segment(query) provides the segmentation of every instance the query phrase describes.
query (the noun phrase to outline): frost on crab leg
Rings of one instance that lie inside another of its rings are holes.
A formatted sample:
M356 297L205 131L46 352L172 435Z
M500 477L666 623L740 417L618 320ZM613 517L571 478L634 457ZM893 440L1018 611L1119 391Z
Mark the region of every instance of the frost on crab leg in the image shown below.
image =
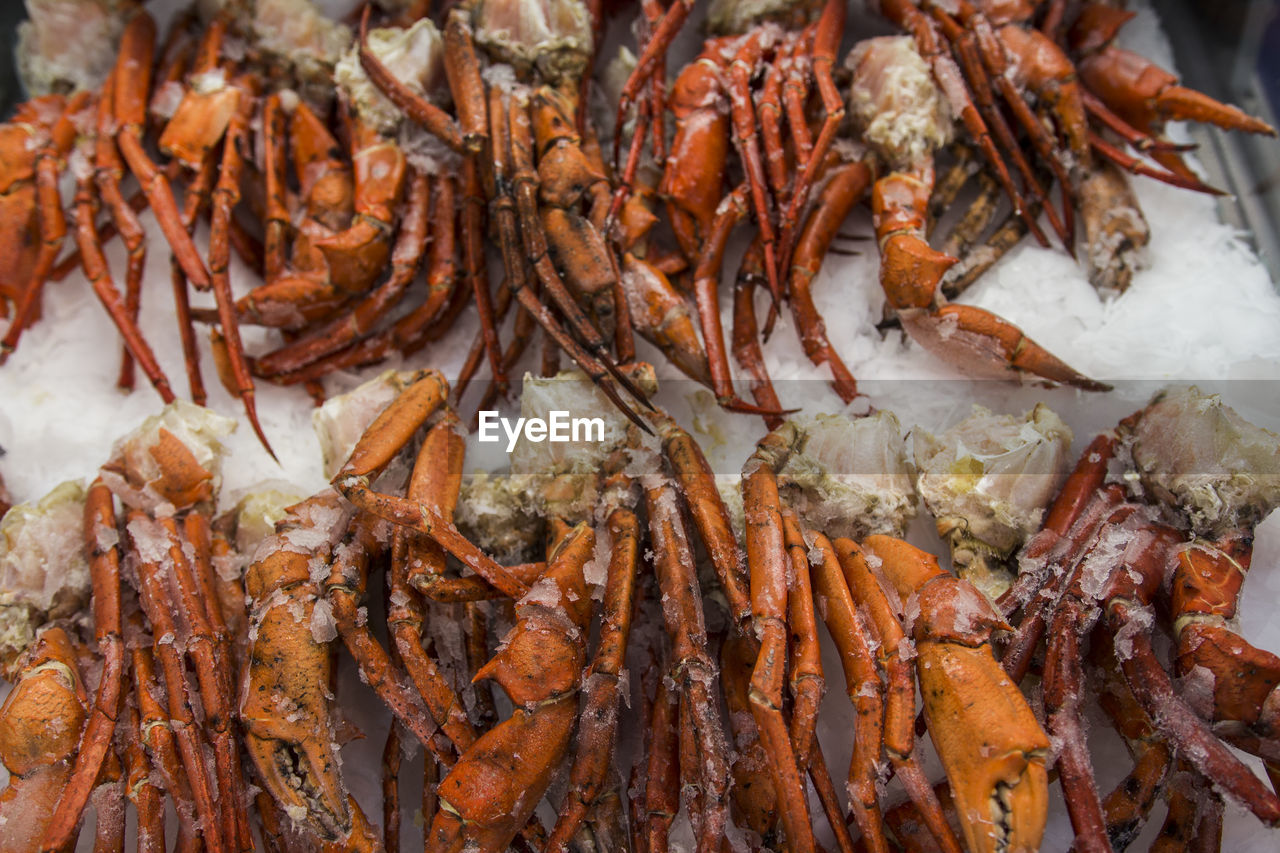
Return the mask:
M667 605L663 609L664 623L673 648L669 674L677 686L678 709L681 755L685 756L684 741L689 741L693 766L681 761L682 786L692 793L686 798L695 826L699 852L719 850L727 818L726 797L729 774L726 739L712 697L717 693L718 669L706 654L706 633L699 585L693 570L694 562L673 486L663 479L645 488L651 546L655 553L655 571ZM701 815L693 815L694 798L699 800Z
M372 836L362 812L344 788L340 775L333 716L328 695L331 662L328 641L334 635L321 603L319 583L311 577L310 562L314 556L327 557L347 526L348 515L335 492L325 492L294 506L276 526L276 533L261 542L245 575L245 589L252 603L250 645L244 676L240 714L245 731L245 746L265 789L294 823L304 825L324 841L346 841L353 846Z

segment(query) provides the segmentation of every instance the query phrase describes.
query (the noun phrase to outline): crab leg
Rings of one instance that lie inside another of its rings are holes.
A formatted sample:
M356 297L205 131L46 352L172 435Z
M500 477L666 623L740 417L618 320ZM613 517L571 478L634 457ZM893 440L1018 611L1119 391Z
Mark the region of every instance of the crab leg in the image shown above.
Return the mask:
M717 488L715 476L700 446L676 421L663 413L650 415L662 443L663 453L682 498L715 571L718 582L727 600L730 617L741 632L745 634L751 613L746 562L732 529L728 511Z
M1017 189L965 82L963 75L945 47L946 40L936 24L910 0L880 0L881 11L890 20L911 34L921 55L930 66L934 77L955 115L959 116L969 134L977 145L1018 214L1043 247L1048 245L1047 239L1031 214L1028 205Z
M478 155L490 141L489 135L490 121L486 116L484 81L481 76L480 63L475 48L469 10L462 8L451 9L444 26L444 67L463 134L463 142L466 149L474 155Z
M1126 560L1122 570L1113 574L1104 593L1106 622L1112 632L1131 639L1131 655L1121 657L1120 666L1135 697L1164 736L1182 747L1182 754L1194 768L1270 826L1280 824L1280 800L1246 765L1233 755L1176 693L1169 677L1155 654L1145 620L1151 618L1147 609L1163 581L1164 562Z
M729 771L727 745L716 705L718 671L706 653L706 635L699 584L693 569L695 565L672 485L664 481L645 488L651 545L655 553L655 572L666 604L663 608L664 623L672 644L672 660L669 674L679 690L680 741L690 741L696 762L691 767L682 761L680 774L691 793L689 798L700 797L702 818L696 840L698 853L718 851L727 819L725 798ZM655 777L651 771L650 786Z
M146 119L146 102L149 90L156 28L154 21L148 13L140 9L133 14L122 37L117 64L112 76L114 81L114 113L117 126L116 142L122 155L144 191L160 227L188 278L197 289L206 290L211 286L210 275L183 224L167 178L150 159L144 150L142 140Z
M839 163L832 168L796 244L788 281L788 296L795 324L800 333L801 342L806 354L815 366L826 364L832 375L832 384L838 396L847 404L858 396L856 381L828 338L825 325L813 301L812 285L830 245L843 222L865 193L871 181L871 170L862 162Z
M627 114L636 100L640 97L643 88L663 64L666 52L690 13L695 0L673 0L652 32L620 93L616 115L615 127L620 128L624 126ZM615 136L614 162L616 167L619 153L617 147L620 140Z
M225 345L229 376L222 376L228 391L241 399L251 426L267 453L275 460L275 454L261 427L256 410L254 385L241 342L235 302L232 294L229 271L230 253L229 230L232 214L240 199L240 177L243 167L242 147L245 143L255 98L251 89L241 88L237 109L226 132L220 172L214 191L209 243L210 280L217 301L218 319Z
M130 615L131 666L139 716L139 736L156 772L170 796L179 819L179 832L176 846L177 850L190 850L199 845L199 838L195 831L198 810L194 797L208 795L207 787L194 791L183 770L173 723L158 696L160 689L156 679L152 638L143 633L143 614L135 609Z
M837 539L833 543L847 586L858 605L866 610L870 627L879 643L878 659L886 677L883 744L890 761L929 830L942 849L951 853L960 853L960 845L948 825L937 797L920 767L914 733L915 685L910 662L902 658L901 649L905 635L891 604L878 580L872 573L862 549L848 539Z
M421 640L424 616L420 592L428 594L444 572L446 555L440 546L426 537L403 533L403 558L393 560L387 623L395 648L406 671L430 711L432 718L461 754L473 744L477 736L460 699L423 647ZM465 444L455 416L448 414L429 430L417 458L407 491L407 498L430 505L442 517L452 517L461 484Z
M514 103L505 108L501 94L495 89L491 94L490 103L493 122L493 178L492 215L499 233L508 289L560 348L564 349L612 402L643 430L649 430L637 413L623 401L617 390L615 380L631 385L606 356L602 360L575 341L533 292L526 274L526 262L531 258L539 267L539 277L549 289L558 285L558 295L552 294L558 306L565 310L567 317L576 317L575 331L588 333L588 347L602 351L604 343L568 293L545 253L545 238L539 243L536 233L525 237L532 242L527 255L522 252L516 200L506 186L515 180L511 172L512 150L518 147L509 135L528 132L527 112ZM527 195L535 178L530 171L522 170L522 205L536 203ZM496 347L490 354L497 372L501 370L501 353L497 351ZM635 398L649 406L643 394L636 390ZM500 117L509 116L505 130ZM529 155L531 144L526 143L523 150Z
M568 748L577 706L577 692L586 649L583 633L589 620L589 600L582 571L593 550L594 534L585 523L573 529L548 556L548 568L543 580L558 593L554 606L528 600L517 604L517 621L503 648L475 676L496 679L516 706L512 716L479 738L439 784L440 808L430 828L425 849L431 853L456 853L464 848L493 853L503 851L529 819ZM503 785L493 785L494 772L502 772Z
M86 277L94 291L120 332L126 346L130 348L137 363L148 377L165 403L172 402L175 398L167 378L155 358L154 354L134 322L111 279L109 270L94 228L94 194L90 184L90 178L86 176L78 181L75 202L76 230L75 235Z
M607 521L611 545L600 631L596 654L583 680L584 706L580 719L575 754L569 778L569 791L545 849L549 853L564 853L588 812L603 794L612 762L617 735L619 706L622 700L620 675L625 661L635 593L639 539L639 526L634 512L620 507L611 512Z
M794 247L795 231L810 193L818 178L819 170L825 167L826 158L845 117L844 99L836 87L832 74L841 40L845 29L846 5L842 0L827 0L812 32L811 67L823 105L823 122L816 141L805 153L803 170L792 189L790 200L781 218L778 259L780 264L792 267L791 252ZM797 125L808 131L802 109L792 113L791 127L798 137Z
M168 517L160 522L169 541L169 567L172 572L172 587L179 599L173 603L182 614L190 632L185 651L193 663L198 683L205 722L210 729L217 777L219 806L222 813L222 828L225 842L230 845L240 844L239 849L252 849L252 841L241 804L242 796L239 749L231 724L232 707L225 667L226 660L219 654L219 643L208 615L208 607L214 603L207 600L208 591L200 588L192 565L186 554L186 545L196 545L182 537L174 520Z
M541 185L540 173L534 170L533 160L534 142L530 125L529 104L517 96L508 103L508 129L512 170L510 176L524 247L545 293L552 298L572 330L616 382L641 404L651 408L646 396L613 363L608 353L606 341L577 303L562 279L552 259L546 226L539 216L537 196ZM561 263L569 269L573 269L573 260L562 255ZM595 248L607 255L608 251L601 240ZM591 171L583 160L580 171L590 176ZM554 192L559 188L549 183L542 192ZM613 292L607 286L603 291L604 299L609 299ZM635 415L631 419L646 429ZM597 258L593 266L602 267L601 261ZM547 120L540 107L540 120ZM611 271L605 270L605 276L612 276ZM544 102L536 93L534 99Z
M784 410L768 374L759 338L760 333L755 310L755 291L764 284L763 253L759 240L753 240L743 258L734 286L732 345L735 361L750 374L752 395L758 406L771 412L763 415L767 428L773 429L782 424ZM771 305L770 315L774 313Z
M1093 628L1098 616L1096 602L1084 589L1096 583L1097 562L1105 557L1108 542L1101 540L1080 557L1071 573L1072 579L1055 607L1050 625L1044 675L1044 697L1048 729L1059 745L1058 768L1069 813L1080 850L1109 850L1104 813L1095 782L1082 722L1084 679L1080 641ZM1142 524L1137 516L1126 526L1125 520L1133 517L1136 506L1125 504L1110 515L1102 529L1127 530L1131 541L1125 548L1125 559L1161 562L1180 537L1173 529Z
M85 503L85 528L94 593L93 600L95 635L103 664L98 691L87 723L81 735L74 766L49 820L42 845L44 849L58 850L73 842L79 828L79 821L92 793L109 752L121 707L126 664L122 634L119 552L112 494L99 477L90 488Z
M719 404L728 410L753 414L779 414L741 400L734 391L720 316L718 288L724 254L732 230L749 212L747 196L749 189L744 182L721 201L701 244L694 276L695 301L711 376L711 385Z
M466 140L457 122L442 109L414 92L394 75L367 46L368 22L373 7L366 5L361 16L359 31L358 55L361 66L373 84L398 108L451 149L463 155L477 152L483 148L483 139L478 140L470 136Z
M165 853L165 819L162 790L151 779L152 769L141 740L140 719L136 707L131 703L125 705L123 722L125 745L126 795L135 808L137 819L138 853Z
M1098 694L1099 705L1107 713L1116 729L1124 738L1134 761L1134 768L1102 801L1107 838L1114 850L1122 850L1128 847L1141 831L1154 804L1163 789L1172 765L1173 753L1167 741L1155 731L1150 719L1138 704L1119 671L1113 643L1105 631L1094 632L1090 653L1091 661L1101 669L1101 684Z
M182 267L175 255L170 255L170 275L185 364L192 401L199 405L204 405L207 397L199 363L200 357L193 322L186 277ZM193 233L196 223L207 209L217 177L218 158L210 152L187 187L182 214L183 225L188 233Z
M796 439L795 427L787 424L763 438L743 469L742 490L745 516L747 561L750 574L752 624L761 645L751 679L750 705L763 745L770 759L770 767L789 846L798 851L814 850L810 817L796 755L782 712L782 686L786 671L788 576L794 569L789 567L776 473L786 461Z
M145 547L138 537L142 535L159 540L167 537L160 524L137 509L129 513L127 527L132 548L139 555L138 568L140 598L148 619L157 634L153 645L161 664L167 694L170 723L186 777L190 783L197 810L204 827L204 840L211 851L226 851L232 839L224 838L224 827L215 804L215 790L205 762L203 738L192 714L184 666L175 641L163 641L167 637L177 640L178 634L172 605L164 581L166 570L162 561L173 560L172 551L167 545L163 548Z
M99 96L96 133L94 144L94 180L99 196L108 209L128 250L128 259L124 295L125 308L135 325L139 313L140 291L146 256L146 236L137 214L124 198L119 184L124 176L124 167L112 135L115 118L113 113L114 79L113 74L104 84ZM126 346L116 386L124 390L132 390L134 377L134 362Z
M356 663L363 678L398 720L413 733L435 759L447 762L453 757L438 745L434 735L437 728L430 712L391 661L390 657L360 614L360 603L366 588L369 560L378 551L379 535L377 525L381 522L372 515L361 513L354 519L336 553L329 575L323 585L323 595L331 607L338 631Z
M416 275L419 263L427 241L429 194L429 182L426 174L415 174L410 180L406 210L391 258L391 273L388 279L357 304L350 312L268 354L255 359L254 372L263 377L290 372L334 352L367 335L373 328L396 304ZM443 218L452 220L452 209L450 205L450 215Z
M997 90L1044 160L1064 187L1064 198L1069 198L1071 184L1053 149L1053 142L1009 77L1012 72L1005 51L985 17L963 3L958 8L967 29L937 5L930 3L930 8L966 71L979 108L1039 206L1043 208L1052 226L1069 252L1073 252L1071 204L1064 200L1064 218L1059 219L991 95L991 89ZM1040 91L1057 111L1075 151L1080 153L1084 113L1075 89L1070 88L1075 79L1063 67L1066 58L1041 34L1030 30L1033 45L1018 44L1024 58L1045 63L1052 59L1059 60L1048 68L1032 67L1029 74L1033 86L1055 71L1065 76L1055 87L1046 84ZM1008 29L1027 32L1016 26Z
M529 591L527 585L516 579L458 532L452 521L427 504L373 491L371 481L399 452L433 412L443 404L448 392L446 380L434 371L418 371L412 382L374 421L360 439L347 462L333 480L334 486L353 504L366 512L412 528L432 538L487 581L513 599L519 599Z
M824 604L818 609L839 652L848 696L856 714L852 753L848 778L849 805L865 844L872 853L886 853L888 847L877 790L878 772L884 724L883 690L868 632L844 577L835 549L824 535L814 534L813 547L820 559L812 564L813 594Z
M825 690L825 681L818 642L810 575L809 549L793 511L783 509L782 520L786 547L795 578L788 591L788 611L787 620L792 636L794 651L789 662L790 690L793 701L790 734L794 752L802 769L806 768L812 745L816 744L816 729L818 708Z

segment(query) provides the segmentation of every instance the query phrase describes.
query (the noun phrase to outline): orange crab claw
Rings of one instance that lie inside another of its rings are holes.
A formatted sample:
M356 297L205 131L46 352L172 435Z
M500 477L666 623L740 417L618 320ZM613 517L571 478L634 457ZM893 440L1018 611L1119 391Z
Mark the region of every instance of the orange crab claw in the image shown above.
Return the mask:
M949 304L931 313L913 310L899 312L903 325L915 340L934 353L976 375L1008 379L1034 377L1091 391L1108 391L1112 386L1081 374L1030 338L1016 326L981 308L969 305Z

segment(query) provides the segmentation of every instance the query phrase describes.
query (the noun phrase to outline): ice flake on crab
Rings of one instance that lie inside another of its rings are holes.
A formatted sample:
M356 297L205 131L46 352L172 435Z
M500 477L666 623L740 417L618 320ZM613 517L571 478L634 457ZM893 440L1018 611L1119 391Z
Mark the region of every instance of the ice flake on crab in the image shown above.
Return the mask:
M473 15L475 41L500 61L508 63L525 73L534 68L547 80L554 82L564 79L575 81L582 76L593 50L590 16L585 3L580 0L478 0Z
M26 93L32 97L53 93L98 89L116 62L116 50L125 20L120 0L26 0L27 20L18 25L16 64Z
M0 521L0 669L6 670L35 638L36 629L50 619L69 617L80 611L88 601L90 589L89 567L84 555L84 506L87 492L78 481L68 481L59 485L38 501L15 505ZM102 531L98 537L106 543L116 531Z
M381 61L395 77L414 93L437 103L447 100L448 90L445 84L442 37L431 18L421 18L409 28L377 28L369 31L366 44L369 51ZM404 114L371 83L359 60L359 45L353 44L337 63L333 78L343 89L363 120L385 135L393 132L403 122Z
M1131 453L1144 489L1183 515L1197 534L1217 534L1231 527L1254 525L1280 503L1280 436L1247 421L1217 396L1203 394L1194 385L1162 391L1141 414L1132 435Z
M227 450L223 442L237 427L234 420L189 402L178 400L167 405L160 414L149 417L137 428L116 441L109 461L102 469L103 480L126 505L157 515L167 515L216 499L220 486L220 467Z
M412 371L397 371L393 369L385 371L348 392L331 398L312 413L312 424L320 444L326 480L332 479L346 462L359 439L374 420L418 375Z
M801 446L791 454L778 474L780 484L795 496L788 498L810 528L826 531L830 537L848 536L859 540L875 533L901 536L917 508L913 479L900 422L891 412L881 411L868 417L853 419L843 415L821 415L793 419L804 436Z
M914 164L950 141L953 120L945 100L934 82L928 66L920 56L910 36L886 36L864 40L856 45L846 59L846 67L855 72L849 98L850 114L866 140L896 167Z
M969 417L936 436L917 428L912 435L918 472L916 487L927 508L935 517L938 534L951 545L953 563L964 576L994 599L1005 590L1013 578L999 565L1039 528L1042 515L1066 476L1073 434L1068 426L1046 406L1040 404L1020 417L994 414L977 405Z

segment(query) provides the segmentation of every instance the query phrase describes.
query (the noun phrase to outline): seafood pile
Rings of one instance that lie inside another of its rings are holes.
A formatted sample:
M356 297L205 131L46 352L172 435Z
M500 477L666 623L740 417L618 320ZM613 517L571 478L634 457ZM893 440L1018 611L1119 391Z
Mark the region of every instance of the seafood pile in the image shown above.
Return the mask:
M80 265L126 344L119 384L131 388L136 363L167 402L176 392L136 323L148 243L137 210L149 206L170 250L174 302L191 400L207 400L195 325L208 324L218 375L269 450L256 410L255 382L304 383L319 398L326 373L419 352L448 331L473 302L480 330L453 387L459 395L486 363L492 378L485 402L508 391L507 375L540 330L545 373L553 373L562 351L638 423L649 402L623 371L643 337L730 410L761 414L775 427L783 410L760 347L787 308L808 357L828 372L842 401L857 399L857 383L828 335L811 286L847 214L869 193L890 324L965 373L1104 389L990 311L951 300L1027 233L1048 246L1041 216L1066 252L1080 247L1095 285L1124 289L1149 235L1128 181L1135 174L1210 193L1160 131L1169 119L1191 118L1246 132L1274 134L1267 124L1179 85L1172 75L1113 42L1130 13L1111 4L881 2L879 26L907 33L894 38L847 31L845 2L710 3L702 52L666 85L665 54L693 3L644 4L639 57L617 94L615 127L592 120L588 95L607 89L599 51L606 18L599 3L471 0L430 16L425 3L371 4L346 23L329 19L306 0L235 0L198 4L161 35L147 11L126 0L33 0L23 66L49 94L26 103L6 127L6 311L13 312L2 346L9 353L39 314L44 285ZM81 12L118 40L114 64L96 55L77 74L56 29ZM734 285L732 348L726 346L718 288L730 233L747 218L756 228ZM121 292L101 247L117 233L129 249ZM240 328L278 329L283 339L247 353ZM70 228L58 182L63 172L77 177ZM729 350L749 382L754 403L737 396ZM501 254L500 282L489 274L489 235ZM202 254L191 235L208 218L208 250ZM757 318L757 287L767 292L767 317ZM192 294L211 293L216 307L193 306ZM74 232L75 252L59 261L68 231ZM944 216L964 198L973 201L959 218ZM928 245L939 220L950 233Z
M1280 439L1194 387L1170 389L1092 441L1070 471L1071 430L1042 405L1018 417L979 410L943 433L915 438L914 460L893 414L788 419L758 442L733 483L715 476L696 440L663 412L649 413L644 433L580 373L525 381L523 414L537 418L567 403L601 415L604 438L561 447L523 437L503 475L464 477L465 443L442 376L429 370L386 374L359 392L331 400L320 417L333 486L309 497L265 487L216 515L227 418L179 401L122 439L91 483L73 482L9 512L1 529L3 666L14 687L0 710L0 759L12 775L0 801L5 850L65 849L92 811L95 850L125 850L126 801L135 813L138 850L164 850L166 802L177 816L179 850L400 850L408 792L426 850L665 850L681 825L696 849L1040 850L1054 770L1081 849L1125 849L1161 798L1168 803L1161 842L1212 850L1220 843L1226 802L1241 805L1267 826L1280 825L1273 691L1280 678L1280 658L1249 644L1234 624L1256 524L1280 504ZM382 815L366 813L345 780L363 770L341 760L354 690L373 693L389 713L382 736ZM1105 797L1097 789L1082 715L1097 702L1131 750L1133 771ZM832 773L820 724L830 667L841 669L853 722L850 768ZM902 538L921 498L951 551L935 555ZM334 681L339 654L355 663L362 687ZM1265 781L1228 746L1261 757ZM628 378L651 394L652 372L640 367ZM924 744L941 760L941 774L926 771ZM403 773L421 750L422 780Z
M0 672L12 686L0 710L0 849L191 850L1016 850L1232 847L1245 827L1270 840L1280 816L1275 710L1280 660L1246 640L1237 617L1256 527L1280 501L1277 437L1196 389L1168 389L1072 457L1073 430L1049 405L1131 411L1140 399L1064 362L1011 323L970 299L1021 253L1075 271L1115 307L1139 288L1166 200L1210 197L1175 121L1274 135L1266 123L1191 90L1125 44L1125 3L784 0L606 4L596 0L376 0L200 0L166 21L164 4L119 0L29 0L18 58L32 98L0 130L0 365L0 398L16 375L54 377L67 397L68 292L87 284L123 345L117 385L130 390L140 368L166 408L116 444L97 474L30 501L29 438L53 445L59 432L23 409L50 391L38 383L0 412L13 497L0 485ZM895 363L1015 383L946 383L932 411L977 390L988 406L932 435L891 415L913 391L876 388L842 305L851 274L871 283L869 334ZM599 416L600 440L554 444L523 434L496 463L476 451L477 408L515 405L529 422L566 412ZM298 483L240 484L263 475L259 449L234 437L226 394L239 401L258 441ZM1232 365L1233 377L1268 371L1271 353L1231 326L1231 344L1259 363ZM1211 300L1248 302L1264 328L1270 310L1239 280ZM136 394L92 426L106 438L139 411ZM152 295L146 260L168 255L169 295ZM1116 339L1117 365L1140 361L1144 345ZM87 395L74 414L81 431L99 416ZM399 368L342 395L383 361ZM1191 362L1160 364L1160 375L1197 375Z

